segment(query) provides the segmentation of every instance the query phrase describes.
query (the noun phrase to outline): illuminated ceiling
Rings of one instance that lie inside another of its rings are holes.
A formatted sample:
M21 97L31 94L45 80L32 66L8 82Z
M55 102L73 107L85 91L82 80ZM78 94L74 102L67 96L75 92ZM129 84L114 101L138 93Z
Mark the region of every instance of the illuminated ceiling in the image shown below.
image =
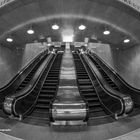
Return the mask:
M75 41L84 41L84 37L88 37L90 38L95 35L101 41L113 44L118 47L125 47L125 48L133 46L139 44L140 36L140 29L139 27L140 23L140 19L139 14L132 9L124 5L117 1L113 0L53 0L17 0L0 9L0 41L3 46L20 46L25 43L32 42L35 40L39 40L40 36L51 37L53 41L62 41L62 31L68 28L74 31L74 37ZM31 25L34 30L35 34L31 35L27 34L27 31ZM14 41L13 40L12 44L6 42L6 39L9 35L13 37ZM60 29L55 31L51 28L53 24L59 24ZM103 30L104 32L106 26L111 32L108 36L103 35ZM123 40L127 37L131 39L130 43L126 45L123 44ZM77 28L82 24L86 26L85 30L81 31Z

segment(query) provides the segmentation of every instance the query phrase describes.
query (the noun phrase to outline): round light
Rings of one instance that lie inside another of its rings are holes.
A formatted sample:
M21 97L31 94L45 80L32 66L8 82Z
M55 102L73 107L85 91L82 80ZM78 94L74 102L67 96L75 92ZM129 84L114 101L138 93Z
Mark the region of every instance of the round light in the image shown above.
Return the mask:
M110 33L110 31L108 30L106 30L102 33L105 35L109 35Z
M48 43L47 46L51 46L51 43Z
M55 24L53 25L52 26L53 31L54 30L58 30L59 28L59 26Z
M85 44L83 45L86 47L89 45Z
M124 39L124 43L129 43L130 41L130 39Z
M86 28L86 26L84 25L80 25L79 28L79 30L85 30Z
M26 31L28 32L26 33L30 34L34 34L34 30L30 29Z
M13 42L13 39L9 37L5 40L7 40L7 42Z

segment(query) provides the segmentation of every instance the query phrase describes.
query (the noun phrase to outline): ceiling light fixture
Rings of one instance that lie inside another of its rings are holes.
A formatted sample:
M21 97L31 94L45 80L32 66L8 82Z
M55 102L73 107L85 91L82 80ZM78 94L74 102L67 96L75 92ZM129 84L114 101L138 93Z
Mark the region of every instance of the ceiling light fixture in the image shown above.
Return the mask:
M123 42L125 43L129 43L130 41L131 40L127 38L126 40L125 38Z
M47 43L47 46L51 46L51 43Z
M105 35L109 35L110 33L110 31L108 30L106 30L102 33Z
M85 30L86 28L86 26L84 25L80 25L79 28L79 30Z
M59 28L60 27L56 24L52 25L52 27L53 30L58 30Z
M6 40L8 41L6 42L13 42L13 39L10 37L9 36Z
M34 34L34 31L31 27L28 31L27 29L27 33L30 34Z

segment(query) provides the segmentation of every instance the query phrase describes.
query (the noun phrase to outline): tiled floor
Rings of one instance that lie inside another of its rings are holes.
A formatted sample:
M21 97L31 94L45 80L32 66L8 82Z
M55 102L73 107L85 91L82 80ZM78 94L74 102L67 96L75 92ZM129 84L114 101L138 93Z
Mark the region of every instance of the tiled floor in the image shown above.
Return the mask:
M112 137L112 140L138 140L140 139L140 115L135 116L130 118L129 117L115 122L102 125L92 126L85 127L87 126L79 127L58 127L54 128L50 126L47 125L41 126L27 124L13 120L7 118L7 119L0 118L0 129L11 129L11 131L4 132L5 134L4 134L0 133L0 140L14 140L13 136L14 137L16 137L21 139L30 140L66 140L64 139L71 140L100 140L111 139ZM12 136L8 136L4 135L7 134ZM14 139L17 140L16 138Z
M119 136L115 138L109 139L112 140L140 140L140 129L136 129L138 130L135 130L126 134Z

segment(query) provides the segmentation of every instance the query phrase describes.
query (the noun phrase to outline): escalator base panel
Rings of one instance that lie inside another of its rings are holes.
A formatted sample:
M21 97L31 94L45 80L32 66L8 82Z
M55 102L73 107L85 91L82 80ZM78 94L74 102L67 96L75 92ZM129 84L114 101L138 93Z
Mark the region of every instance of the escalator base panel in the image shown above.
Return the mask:
M87 122L82 121L80 120L81 121L78 120L76 121L59 121L51 122L51 126L87 126Z

